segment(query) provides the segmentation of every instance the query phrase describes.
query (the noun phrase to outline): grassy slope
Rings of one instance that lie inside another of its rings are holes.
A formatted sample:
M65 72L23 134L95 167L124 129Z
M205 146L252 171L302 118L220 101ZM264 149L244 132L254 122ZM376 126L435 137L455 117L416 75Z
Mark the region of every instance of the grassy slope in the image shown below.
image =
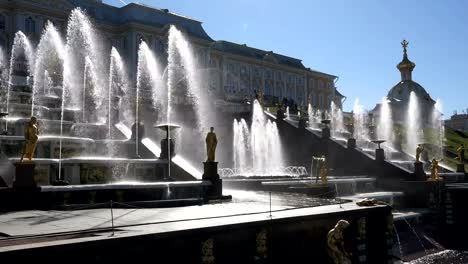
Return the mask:
M465 148L468 148L468 133L458 132L448 128L447 127L445 131L446 141L446 145L447 149L455 154L456 154L456 150L462 142L465 146ZM453 158L449 157L444 157L445 160L446 158L446 163L451 166L455 168L455 165L457 161ZM465 164L465 170L468 170L468 164ZM468 151L465 151L465 158L466 160L466 155Z

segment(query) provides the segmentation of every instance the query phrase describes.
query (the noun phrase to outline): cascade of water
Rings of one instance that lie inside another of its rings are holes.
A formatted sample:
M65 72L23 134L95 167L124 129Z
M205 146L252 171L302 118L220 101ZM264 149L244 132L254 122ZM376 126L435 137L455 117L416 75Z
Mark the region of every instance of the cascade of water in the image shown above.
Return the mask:
M290 119L290 115L289 106L287 106L286 109L286 118L289 119Z
M63 42L56 28L51 22L47 22L44 30L41 36L37 49L34 68L34 77L32 89L31 111L31 115L35 115L40 118L44 115L39 109L35 110L36 105L41 103L38 97L44 96L55 96L51 94L51 89L54 85L62 82L62 77L60 73L63 71L63 66L65 55L65 50Z
M370 140L368 126L367 128L368 120L368 114L366 110L365 111L364 106L359 103L359 99L356 99L353 108L353 119L354 133L354 137L357 141L358 145L362 142L368 141Z
M420 110L417 96L414 92L410 92L410 97L409 104L407 109L406 128L406 146L405 151L410 154L414 156L415 155L417 145L422 142L422 134L421 125Z
M393 124L392 113L390 107L389 100L385 97L382 98L382 99L379 116L377 129L377 133L378 139L386 140L387 144L387 145L391 146L392 145L393 137Z
M74 8L71 13L68 20L63 71L63 82L61 106L61 116L59 148L59 179L62 179L61 170L62 160L63 126L65 106L69 109L79 109L83 112L87 110L89 116L83 119L104 123L107 117L105 109L106 86L104 82L107 78L103 59L99 56L104 53L99 46L99 42L93 26L90 20L80 8ZM86 89L87 83L93 83L92 87ZM86 100L88 94L90 99L89 104ZM85 64L89 64L85 72ZM90 81L86 80L84 84L84 79L91 79ZM85 74L88 77L84 78Z
M28 38L22 31L18 31L15 35L12 48L10 62L9 73L8 88L6 98L6 112L10 112L10 94L12 87L14 81L16 85L19 80L13 80L13 76L16 76L15 68L15 64L22 60L26 65L26 73L27 75L26 80L22 80L23 84L28 84L29 80L33 73L32 69L34 65L34 51L33 47ZM6 122L6 129L8 125Z

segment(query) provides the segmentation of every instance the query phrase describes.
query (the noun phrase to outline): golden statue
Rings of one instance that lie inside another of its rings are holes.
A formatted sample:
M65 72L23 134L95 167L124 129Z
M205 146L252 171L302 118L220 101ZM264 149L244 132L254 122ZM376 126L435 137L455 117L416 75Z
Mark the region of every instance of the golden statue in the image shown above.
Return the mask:
M464 144L461 144L457 150L457 156L458 156L457 158L461 164L462 163L464 162L465 151Z
M328 168L327 165L325 157L323 155L323 160L321 161L320 166L319 173L321 181L323 184L327 183Z
M438 160L434 158L431 162L431 176L429 180L434 181L438 181L443 179L439 177L438 171L439 167L438 165L440 161L442 161L442 159L440 160Z
M339 220L333 229L330 230L327 236L327 252L329 256L333 261L333 263L338 264L350 264L352 263L350 259L351 254L346 251L344 243L343 230L350 226L349 222L345 220Z
M423 144L418 144L417 148L416 149L416 162L420 162L420 158L422 153L424 150L424 146L421 145Z
M215 133L214 132L214 128L212 127L210 127L210 133L209 131L206 137L207 156L207 161L210 162L214 162L215 160L215 154L217 143L217 138Z
M37 124L37 118L33 116L28 123L25 128L24 132L24 136L26 141L24 146L22 155L20 161L21 162L22 162L24 157L25 157L30 161L31 161L35 151L38 139L39 131Z

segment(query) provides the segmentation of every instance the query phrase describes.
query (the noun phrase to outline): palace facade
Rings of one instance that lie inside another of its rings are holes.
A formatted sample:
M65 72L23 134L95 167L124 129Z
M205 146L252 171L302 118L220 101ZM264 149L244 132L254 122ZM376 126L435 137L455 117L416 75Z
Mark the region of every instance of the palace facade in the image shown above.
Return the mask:
M104 44L109 51L111 46L116 47L129 66L130 75L134 80L137 63L137 52L140 41L144 39L155 54L164 56L167 51L167 38L169 26L174 25L190 38L200 65L208 73L207 88L225 102L240 102L246 99L252 99L260 90L264 95L264 100L272 105L285 99L305 108L309 103L316 108L327 109L332 100L341 108L344 96L337 92L335 85L337 76L313 70L303 65L301 60L276 53L222 40L218 41L212 39L204 30L200 21L173 13L166 9L160 9L141 4L131 3L120 8L102 3L100 0L0 0L0 46L8 54L12 46L15 33L21 29L37 45L46 22L51 21L65 37L68 17L72 9L79 7L86 11L98 28Z

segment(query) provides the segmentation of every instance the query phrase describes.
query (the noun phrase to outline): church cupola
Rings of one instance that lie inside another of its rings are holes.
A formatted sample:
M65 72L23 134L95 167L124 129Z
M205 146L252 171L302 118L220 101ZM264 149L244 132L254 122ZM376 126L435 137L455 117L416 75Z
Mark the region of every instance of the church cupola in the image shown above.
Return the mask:
M412 72L416 65L408 59L407 54L407 47L409 43L405 40L404 39L401 43L403 47L403 52L404 52L402 61L397 65L397 67L401 73L401 81L411 81L412 79Z

